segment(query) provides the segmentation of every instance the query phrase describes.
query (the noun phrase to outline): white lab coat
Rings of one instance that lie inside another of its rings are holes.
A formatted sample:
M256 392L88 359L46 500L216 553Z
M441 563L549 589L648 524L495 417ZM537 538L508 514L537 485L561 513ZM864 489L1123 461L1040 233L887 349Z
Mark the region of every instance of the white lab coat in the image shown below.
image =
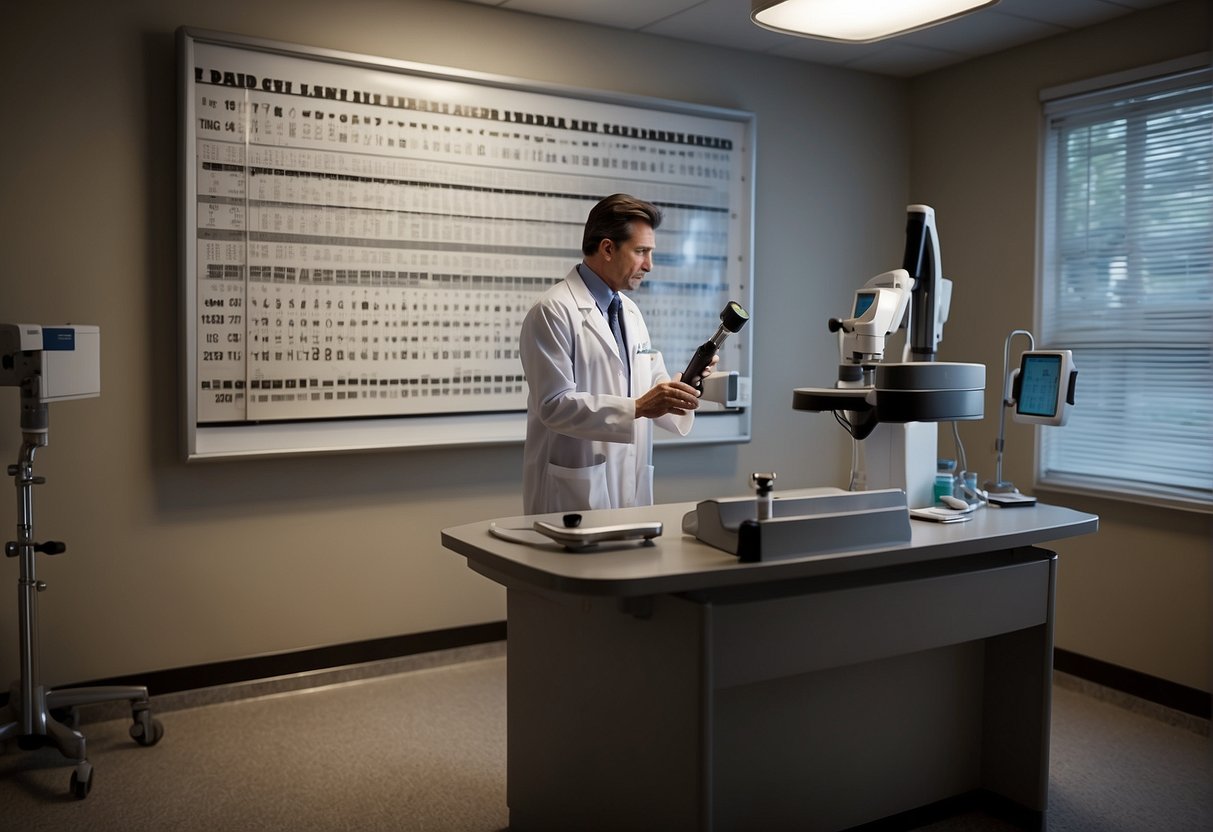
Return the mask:
M615 338L575 266L562 282L545 291L525 317L520 336L521 357L529 389L526 444L524 450L524 511L528 514L651 505L653 501L652 423L686 436L693 424L693 414L663 416L655 420L635 417L635 401L628 393L628 381ZM631 298L621 295L631 372L631 394L637 398L656 384L670 378L660 353L653 351L641 313Z

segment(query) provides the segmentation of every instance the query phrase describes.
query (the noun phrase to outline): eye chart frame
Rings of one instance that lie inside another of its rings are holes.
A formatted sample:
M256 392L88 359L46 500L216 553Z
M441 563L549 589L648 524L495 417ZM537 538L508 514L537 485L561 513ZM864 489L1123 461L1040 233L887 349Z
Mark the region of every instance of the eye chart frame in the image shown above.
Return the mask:
M664 209L653 272L633 295L671 372L677 372L718 326L720 309L731 299L753 308L754 115L748 112L568 87L183 27L178 30L181 213L179 237L184 453L186 460L522 442L525 434L526 388L517 354L518 326L535 297L578 263L584 218L598 198L622 190L650 200ZM689 437L658 436L658 444L746 442L750 437L750 412L705 403ZM752 376L752 326L730 337L721 350L721 369Z

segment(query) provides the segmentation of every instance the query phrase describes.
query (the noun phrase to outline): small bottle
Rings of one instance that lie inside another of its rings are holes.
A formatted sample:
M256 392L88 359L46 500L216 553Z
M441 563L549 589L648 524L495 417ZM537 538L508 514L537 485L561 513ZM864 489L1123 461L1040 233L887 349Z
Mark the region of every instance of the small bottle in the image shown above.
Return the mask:
M942 496L954 496L956 488L956 480L954 472L956 465L955 461L950 459L938 459L937 464L937 470L933 490L934 501L937 505L942 504Z
M943 496L953 496L953 476L945 472L937 472L933 490L934 500L935 504L942 504Z
M967 501L977 500L977 484L978 476L976 472L965 471L963 477L963 484L962 492L959 496Z

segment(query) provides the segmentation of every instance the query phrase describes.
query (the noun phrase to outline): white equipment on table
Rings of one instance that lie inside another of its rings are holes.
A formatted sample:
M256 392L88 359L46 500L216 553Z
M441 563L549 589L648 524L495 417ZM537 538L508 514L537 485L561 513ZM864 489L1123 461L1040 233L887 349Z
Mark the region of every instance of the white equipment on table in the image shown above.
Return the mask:
M85 736L74 727L79 718L77 707L118 700L130 700L132 711L131 737L144 746L154 745L163 735L163 725L152 716L146 686L99 686L46 690L40 680L37 635L37 595L48 587L36 577L35 554L58 555L67 550L61 541L34 542L32 487L46 482L32 473L36 449L48 445L49 427L48 403L100 395L100 352L98 327L85 325L43 326L31 324L0 324L0 386L20 387L20 423L23 439L17 463L8 467L8 474L14 477L18 496L18 536L5 545L5 556L20 558L18 598L20 642L20 678L14 683L8 703L0 711L0 744L15 739L20 749L31 750L52 744L74 764L69 787L74 798L84 799L93 785L93 769L87 758Z
M935 422L982 419L984 412L985 367L981 364L934 361L950 306L952 282L942 277L934 209L925 205L908 205L904 267L873 277L856 294L850 318L830 320L830 331L839 333L840 360L838 378L833 388L799 388L793 391L793 409L832 413L857 443L855 455L860 489L903 488L911 508L932 506L938 442ZM910 361L885 362L885 341L908 320L906 346Z

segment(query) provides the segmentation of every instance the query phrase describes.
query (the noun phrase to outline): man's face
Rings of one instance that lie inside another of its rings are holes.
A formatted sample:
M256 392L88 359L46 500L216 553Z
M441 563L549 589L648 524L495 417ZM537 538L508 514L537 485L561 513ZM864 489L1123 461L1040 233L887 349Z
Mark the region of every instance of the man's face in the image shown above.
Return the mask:
M639 287L644 277L652 269L652 255L655 239L653 228L645 222L632 222L633 233L630 239L617 244L613 241L607 240L602 243L599 252L602 257L600 276L614 291L633 290Z

